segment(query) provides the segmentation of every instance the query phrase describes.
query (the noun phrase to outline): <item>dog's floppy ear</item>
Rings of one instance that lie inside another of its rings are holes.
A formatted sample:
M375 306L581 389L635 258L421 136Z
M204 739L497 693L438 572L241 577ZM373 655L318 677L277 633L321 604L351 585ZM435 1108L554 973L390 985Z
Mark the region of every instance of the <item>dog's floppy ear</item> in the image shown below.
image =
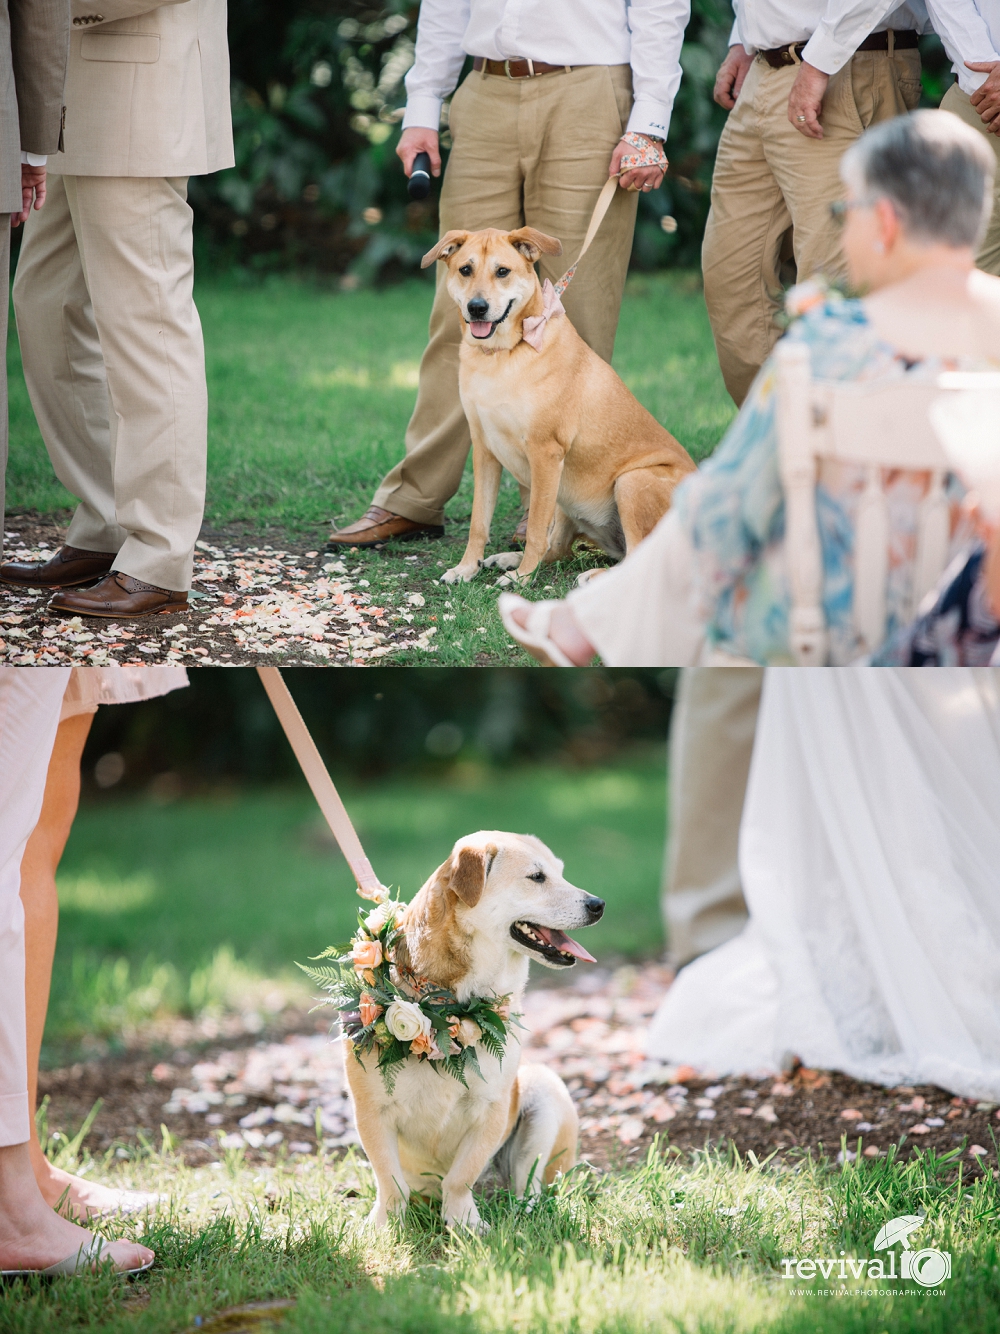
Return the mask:
M484 891L489 871L498 849L491 845L485 848L462 847L451 858L450 888L467 907L474 907L478 903Z
M424 255L421 261L421 268L426 268L438 260L446 260L464 244L470 234L466 231L453 230L446 233L432 249Z
M562 246L560 241L531 227L524 227L508 234L507 238L510 244L527 258L533 265L543 253L557 256L562 254Z

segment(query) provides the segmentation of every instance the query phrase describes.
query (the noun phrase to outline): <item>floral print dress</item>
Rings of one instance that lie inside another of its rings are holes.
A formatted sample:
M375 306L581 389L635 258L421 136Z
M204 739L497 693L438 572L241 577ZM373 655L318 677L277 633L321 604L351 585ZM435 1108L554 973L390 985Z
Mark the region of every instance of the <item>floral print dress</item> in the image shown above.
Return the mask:
M776 425L776 368L772 356L762 368L741 411L713 455L677 488L673 502L694 549L694 582L710 648L767 665L793 663L788 636L790 598L784 554L784 502L779 473ZM875 334L862 303L812 281L789 291L786 307L791 322L786 337L807 345L813 377L826 380L869 381L935 376L947 367L937 358L910 364ZM864 470L856 465L822 461L817 486L817 514L824 569L823 603L829 635L831 665L846 665L863 653L852 622L854 519L864 485ZM907 602L915 563L919 505L930 483L927 472L893 471L884 480L890 526L887 639L899 634L907 623ZM952 512L952 558L971 538L959 511L964 488L951 476L946 489Z

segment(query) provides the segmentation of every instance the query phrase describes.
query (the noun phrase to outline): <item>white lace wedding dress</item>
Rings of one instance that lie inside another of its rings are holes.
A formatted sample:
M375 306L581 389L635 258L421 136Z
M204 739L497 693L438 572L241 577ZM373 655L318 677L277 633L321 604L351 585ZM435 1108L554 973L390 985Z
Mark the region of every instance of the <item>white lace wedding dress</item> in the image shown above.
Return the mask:
M933 1083L960 1095L1000 1101L1000 673L992 669L792 669L768 669L740 835L740 868L751 919L742 934L682 970L651 1024L647 1053L657 1060L688 1063L720 1074L777 1069L787 1055L879 1084Z

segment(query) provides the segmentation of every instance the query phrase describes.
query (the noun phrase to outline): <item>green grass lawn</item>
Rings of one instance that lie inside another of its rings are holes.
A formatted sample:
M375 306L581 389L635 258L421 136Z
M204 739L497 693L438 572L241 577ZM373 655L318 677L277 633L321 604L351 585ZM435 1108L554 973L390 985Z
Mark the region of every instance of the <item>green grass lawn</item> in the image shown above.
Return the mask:
M324 842L325 825L305 786L158 805L148 800L109 801L81 808L60 869L61 922L47 1034L56 1060L67 1042L89 1034L110 1040L163 1008L181 1010L238 1004L243 993L264 987L263 979L296 976L294 964L351 935L361 901L340 852ZM664 837L666 783L661 751L629 762L581 771L552 767L493 769L459 765L450 781L391 780L367 788L344 784L343 795L377 873L409 900L459 837L484 827L535 833L565 859L568 879L608 900L605 920L587 932L588 949L603 961L656 954L662 947L658 894Z
M329 520L346 521L364 510L380 477L401 455L404 430L413 407L432 294L430 282L415 280L383 289L340 293L283 277L249 286L227 279L208 279L198 283L197 299L204 326L210 397L210 441L207 522L212 525L240 523L259 531L267 524L289 532L310 531ZM697 275L672 273L631 279L622 312L614 364L638 397L700 459L713 449L734 411L721 383ZM50 512L66 509L73 501L54 478L28 401L12 320L9 348L11 447L7 506ZM449 508L449 516L465 521L471 506L471 464L462 488ZM517 488L508 484L498 518L498 532L516 509Z
M429 282L416 280L379 290L339 293L285 277L250 286L216 278L198 284L198 302L205 330L210 399L207 529L237 525L240 531L273 541L302 538L320 547L331 519L342 524L363 513L381 476L400 457L405 428L413 406L432 293ZM630 278L623 307L615 355L615 366L639 398L699 460L712 451L735 412L718 370L698 275L674 272ZM449 587L438 582L443 571L458 562L466 543L472 500L471 460L459 490L446 509L446 533L441 541L406 543L348 558L378 605L403 585L426 599L413 624L436 632L432 646L392 656L393 665L532 665L532 660L505 634L495 610L497 572L483 573L471 584ZM7 481L7 507L68 515L71 498L53 477L23 383L14 332L9 342L11 441ZM536 572L530 595L560 597L570 590L581 571L605 560L586 553ZM521 514L518 487L505 473L493 528L491 551L505 551Z
M105 1276L19 1283L0 1292L0 1325L6 1334L62 1334L65 1330L173 1334L198 1328L208 1334L273 1327L223 1312L248 1302L285 1302L289 1308L274 1314L288 1334L726 1334L987 1334L1000 1329L1000 1266L996 1242L1000 1190L990 1174L972 1184L930 1154L904 1165L890 1158L838 1168L804 1157L796 1164L760 1164L706 1152L681 1157L654 1145L644 1163L605 1176L581 1167L564 1178L532 1208L503 1195L480 1204L490 1230L484 1237L444 1233L436 1205L418 1203L376 1237L362 1226L374 1195L371 1170L359 1157L248 1167L240 1150L225 1151L208 1167L189 1169L175 1159L167 1146L113 1150L89 1174L116 1183L171 1193L169 1205L147 1223L132 1221L102 1226L108 1234L140 1235L158 1253L155 1269L132 1285ZM926 1215L912 1243L952 1253L952 1276L930 1293L912 1282L839 1279L839 1258L855 1259L864 1275L877 1233L890 1217ZM784 1279L783 1259L833 1261L832 1278Z

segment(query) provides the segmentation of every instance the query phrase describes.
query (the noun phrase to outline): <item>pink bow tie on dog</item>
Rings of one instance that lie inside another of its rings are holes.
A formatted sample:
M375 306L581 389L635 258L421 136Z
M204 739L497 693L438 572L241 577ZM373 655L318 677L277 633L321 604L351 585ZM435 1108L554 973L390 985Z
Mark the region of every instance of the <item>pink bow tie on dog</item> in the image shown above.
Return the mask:
M537 351L541 351L544 329L549 319L556 315L565 314L565 310L550 280L546 279L542 285L543 301L543 313L539 316L525 318L522 323L522 338Z

